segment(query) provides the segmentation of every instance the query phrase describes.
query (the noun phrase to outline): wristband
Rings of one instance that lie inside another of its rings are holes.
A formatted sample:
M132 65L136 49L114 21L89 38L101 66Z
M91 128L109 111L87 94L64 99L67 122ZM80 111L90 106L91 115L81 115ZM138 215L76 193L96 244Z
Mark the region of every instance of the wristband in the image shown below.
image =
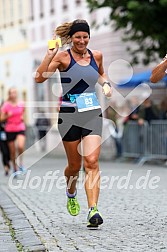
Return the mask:
M104 81L102 85L103 86L106 84L110 86L111 87L112 86L109 81Z

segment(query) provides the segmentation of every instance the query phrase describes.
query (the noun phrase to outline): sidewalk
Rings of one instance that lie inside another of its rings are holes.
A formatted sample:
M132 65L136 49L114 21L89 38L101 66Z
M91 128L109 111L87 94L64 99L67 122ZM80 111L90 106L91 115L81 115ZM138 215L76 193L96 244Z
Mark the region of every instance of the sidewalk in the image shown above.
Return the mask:
M87 203L83 185L83 171L80 172L80 179L78 183L78 198L81 207L81 211L79 215L75 217L70 216L66 209L65 183L63 175L63 171L67 160L55 158L45 157L31 167L28 171L27 176L22 177L20 176L9 184L8 179L4 176L2 167L0 166L0 251L27 251L72 252L76 251L81 252L105 252L109 251L118 252L142 252L167 251L167 182L167 168L147 165L140 167L133 164L108 162L100 162L100 167L102 171L101 190L98 207L104 218L104 224L97 230L88 230L86 226L87 210ZM25 156L25 162L31 163L36 153L32 156ZM55 175L53 181L50 179Z

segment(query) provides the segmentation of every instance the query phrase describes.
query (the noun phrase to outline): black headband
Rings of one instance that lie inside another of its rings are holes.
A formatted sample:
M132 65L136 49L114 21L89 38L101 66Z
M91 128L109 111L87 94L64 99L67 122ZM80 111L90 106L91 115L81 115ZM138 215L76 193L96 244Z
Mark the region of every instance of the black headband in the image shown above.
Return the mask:
M77 32L82 31L87 32L89 35L90 38L90 29L88 24L84 23L74 23L74 25L73 23L69 32L69 36L72 37L73 34Z

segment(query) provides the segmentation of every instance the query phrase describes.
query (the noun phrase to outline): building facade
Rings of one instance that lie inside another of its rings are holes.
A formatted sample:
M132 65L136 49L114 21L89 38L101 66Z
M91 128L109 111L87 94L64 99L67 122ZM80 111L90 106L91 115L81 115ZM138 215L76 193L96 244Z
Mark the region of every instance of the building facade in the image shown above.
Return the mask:
M31 126L34 122L36 114L42 110L49 114L53 123L56 123L57 117L56 103L61 92L60 84L58 75L48 80L41 84L34 83L34 73L36 69L45 55L47 50L47 41L52 38L55 27L66 21L71 21L77 19L86 19L91 26L91 38L89 48L102 51L104 60L104 69L110 80L115 87L118 81L127 77L128 69L123 65L121 65L119 59L130 63L130 57L126 49L126 44L121 41L122 31L114 32L113 26L100 25L109 16L110 8L105 8L99 9L90 14L85 0L64 0L60 1L56 0L0 0L0 87L0 99L3 100L7 97L7 91L10 86L16 86L19 91L20 99L26 100L26 122ZM132 66L134 73L144 70L144 65ZM92 24L96 22L97 27L99 24L99 29L94 28ZM100 95L101 102L104 103L104 96ZM118 92L125 92L125 88L124 90Z
M32 62L29 48L28 31L29 15L28 17L29 0L21 1L22 0L7 1L1 0L0 3L0 100L3 101L7 98L7 93L9 88L15 86L18 90L20 100L28 101L33 94L31 92L31 84L32 80L31 75ZM32 110L26 109L26 123L29 123Z

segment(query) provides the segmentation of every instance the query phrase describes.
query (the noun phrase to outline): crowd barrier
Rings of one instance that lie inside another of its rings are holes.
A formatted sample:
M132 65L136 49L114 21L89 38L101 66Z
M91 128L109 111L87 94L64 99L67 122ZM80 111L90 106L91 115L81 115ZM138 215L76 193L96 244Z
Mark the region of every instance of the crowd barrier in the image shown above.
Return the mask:
M123 154L124 157L134 157L139 158L139 163L141 166L145 162L152 159L166 159L167 161L167 121L165 120L155 120L150 123L151 124L145 123L141 127L137 122L129 121L125 126L122 140Z
M136 158L139 160L138 164L141 165L148 161L154 159L161 160L167 160L167 120L156 120L149 123L151 124L145 123L141 127L137 122L129 121L124 127L122 139L122 149L123 151L122 155L123 157ZM110 158L115 155L112 153L113 149L113 145L110 144L115 142L108 141L115 137L116 134L113 134L113 128L112 126L110 132L106 132L113 137L105 141L102 147L101 154L102 159L107 159L106 156ZM37 139L37 133L32 126L27 126L27 133L26 148L31 147ZM57 133L53 131L51 136L52 140L56 137L53 136ZM106 125L105 130L106 131L108 127ZM50 140L48 144L52 144Z

